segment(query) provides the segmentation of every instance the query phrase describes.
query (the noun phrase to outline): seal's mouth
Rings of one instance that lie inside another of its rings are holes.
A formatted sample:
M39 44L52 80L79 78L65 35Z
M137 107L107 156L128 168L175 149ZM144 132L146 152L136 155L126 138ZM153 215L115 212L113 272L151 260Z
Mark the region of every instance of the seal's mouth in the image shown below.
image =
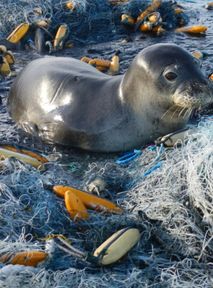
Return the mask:
M213 102L213 85L209 82L211 81L207 81L203 83L197 83L195 82L191 84L183 84L179 87L176 90L173 96L173 103L177 106L184 108L193 109L202 109L212 104Z

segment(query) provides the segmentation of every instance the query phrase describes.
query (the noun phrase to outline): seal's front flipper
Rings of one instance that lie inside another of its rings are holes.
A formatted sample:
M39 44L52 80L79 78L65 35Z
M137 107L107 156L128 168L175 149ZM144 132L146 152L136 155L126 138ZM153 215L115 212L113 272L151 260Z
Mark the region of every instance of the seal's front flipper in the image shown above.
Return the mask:
M45 123L39 124L38 129L38 136L44 141L50 144L54 143L57 135L56 134L56 130L57 132L59 128L58 127L59 123L54 123L49 122Z
M29 121L25 121L27 122L21 122L19 123L19 127L25 131L26 133L31 134L35 136L38 136L38 128L36 124Z
M57 128L57 123L50 123L38 124L38 125L32 122L28 121L22 121L24 122L19 122L19 127L24 130L27 134L30 134L36 137L41 137L42 140L48 143L52 144L55 137L55 131L57 131L58 127Z
M71 140L72 142L73 147L74 146L78 145L78 137L75 136L63 122L57 121L45 122L45 121L41 123L40 122L37 126L38 130L38 137L39 137L45 142L51 144L56 143L54 144L64 145L66 146L71 144Z

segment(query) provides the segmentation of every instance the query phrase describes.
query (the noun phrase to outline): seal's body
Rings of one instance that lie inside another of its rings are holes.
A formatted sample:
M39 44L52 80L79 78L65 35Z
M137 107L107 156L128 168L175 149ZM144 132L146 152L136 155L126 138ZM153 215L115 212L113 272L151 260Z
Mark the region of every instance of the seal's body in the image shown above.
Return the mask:
M121 76L109 76L104 74L87 64L73 58L57 57L49 57L32 61L18 76L14 82L9 95L8 102L9 111L12 117L25 131L40 136L44 141L77 147L93 151L112 152L126 150L149 143L158 137L181 128L186 125L193 108L202 106L213 102L213 90L210 81L206 79L200 70L196 60L186 51L173 44L158 44L146 48L136 56L125 75Z

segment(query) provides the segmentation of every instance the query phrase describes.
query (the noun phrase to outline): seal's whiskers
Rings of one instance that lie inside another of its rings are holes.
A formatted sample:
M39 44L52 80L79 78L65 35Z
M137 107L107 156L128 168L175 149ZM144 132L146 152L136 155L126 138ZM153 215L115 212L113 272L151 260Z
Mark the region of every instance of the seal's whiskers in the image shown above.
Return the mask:
M172 120L178 111L179 109L179 107L176 107L176 108L172 114L170 118Z
M175 105L172 105L172 106L168 108L164 114L162 115L161 120L171 111L172 111Z
M187 117L191 117L190 116L193 110L193 108L187 108L183 116L183 118Z
M185 107L184 108L183 107L178 115L178 117L179 119L184 111L184 114L182 115L185 115L187 110L189 109ZM183 116L183 118L184 118L184 117Z

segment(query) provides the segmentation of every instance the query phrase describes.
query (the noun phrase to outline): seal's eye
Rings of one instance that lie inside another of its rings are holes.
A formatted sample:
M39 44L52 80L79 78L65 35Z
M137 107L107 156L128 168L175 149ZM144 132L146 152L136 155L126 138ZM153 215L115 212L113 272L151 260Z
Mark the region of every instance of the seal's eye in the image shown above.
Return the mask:
M177 78L177 74L173 72L168 72L165 74L165 78L170 81L172 81L176 79Z

